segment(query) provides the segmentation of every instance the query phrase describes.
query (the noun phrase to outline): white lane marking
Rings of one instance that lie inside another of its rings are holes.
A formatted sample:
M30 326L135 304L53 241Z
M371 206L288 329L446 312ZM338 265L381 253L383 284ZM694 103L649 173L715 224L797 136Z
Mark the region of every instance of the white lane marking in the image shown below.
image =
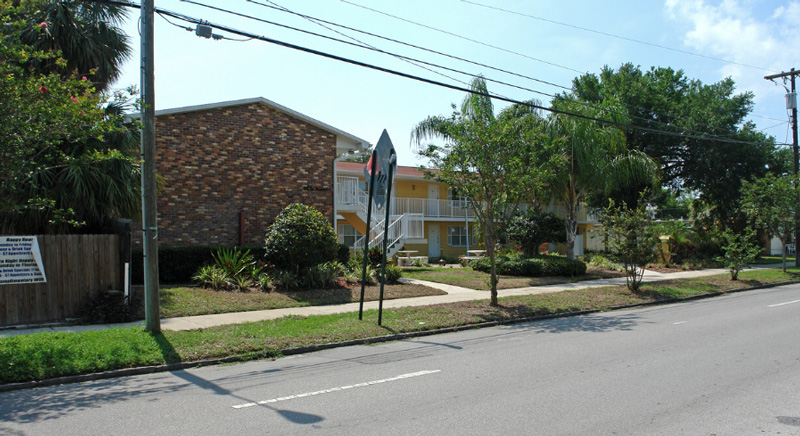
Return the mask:
M442 372L439 370L425 370L417 372L400 375L389 378L350 385L336 387L314 392L310 392L255 402L241 404L232 406L235 409L241 409L254 406L274 403L296 399L341 391L351 389L363 387L395 381Z
M688 322L686 321L679 321L681 322L676 322L672 324L674 325L678 325Z
M800 300L797 300L793 301L776 304L770 305L767 306L770 307L774 307L786 305L790 304L799 303L800 301Z

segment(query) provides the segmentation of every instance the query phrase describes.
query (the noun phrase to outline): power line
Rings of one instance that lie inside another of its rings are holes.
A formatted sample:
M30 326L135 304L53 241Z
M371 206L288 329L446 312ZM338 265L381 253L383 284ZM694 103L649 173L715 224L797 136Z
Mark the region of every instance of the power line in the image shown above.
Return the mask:
M581 71L562 65L547 61L514 51L480 41L458 34L430 26L410 20L375 9L345 0L339 0L350 5L367 10L405 22L434 31L452 36L491 48L509 53L535 61L581 74L586 72Z
M782 120L775 118L762 115L751 114L751 116L756 117L767 119L775 121L782 121ZM785 121L783 122L787 122L789 121Z
M354 43L329 36L282 24L238 12L201 3L191 0L181 0L181 1L214 10L264 23L337 42L389 55L402 60L415 64L420 64L429 66L472 77L477 77L478 75L460 70L390 52L365 44L362 42ZM555 95L506 82L488 78L486 78L487 81L547 96L552 98ZM428 68L422 67L429 71L466 85L467 83L454 78L432 70Z
M537 20L584 31L627 41L667 50L726 63L755 69L765 71L774 71L767 68L741 63L711 56L704 55L684 50L627 37L566 23L553 20L499 7L484 4L469 0L461 0L462 2L489 9Z
M420 23L359 4L346 0L339 0L342 2L401 21L405 22L431 30L449 35L475 43L502 51L510 53L544 63L569 70L581 74L585 73L575 69L536 58L507 49L489 44L476 40L451 32ZM654 111L649 111L653 114L676 119L683 119L679 116L665 114ZM667 124L654 120L644 119L640 117L630 116L634 118L642 119L650 123ZM640 107L624 103L625 106L640 110L645 109ZM554 85L564 89L571 90L573 89L558 85ZM754 68L764 70L763 68L745 65ZM476 3L476 5L485 6L477 3ZM471 3L467 0L461 0ZM253 0L245 0L251 2ZM608 36L616 36L610 34ZM592 31L589 29L582 29L587 30Z
M210 9L242 17L291 30L331 40L337 42L384 53L443 77L465 84L468 84L463 81L426 67L420 64L424 64L433 65L422 61L383 51L356 39L343 34L332 29L328 29L348 38L352 39L358 43L353 43L313 32L266 20L260 18L230 10L209 5L189 0L181 0L181 1Z
M369 36L374 37L420 50L452 59L511 75L548 85L567 90L571 90L571 88L551 82L496 67L464 58L409 43L347 26L296 12L290 10L286 8L279 8L251 0L245 0L248 2L264 7L285 12L304 18L345 29Z
M181 0L181 1L238 16L288 29L357 47L387 54L414 64L418 63L472 77L478 77L478 75L460 70L385 51L356 40L357 44L317 33L270 21L242 13L201 3L191 0ZM607 112L643 121L649 124L654 124L676 129L693 134L705 135L708 133L682 127L677 127L665 122L646 118L638 116L606 109L602 109ZM487 81L555 98L555 95L505 82L489 78L483 78ZM295 13L284 7L280 6L274 7L255 2L251 0L246 0L252 3L283 12L287 12L314 21L313 17ZM600 108L592 103L576 101L579 105L596 109ZM657 112L650 111L654 114L672 118L680 119L680 117L662 114ZM450 79L466 85L463 81L444 75L442 75ZM635 109L643 109L636 106L626 104L624 105ZM725 137L731 134L717 135L717 137ZM503 97L508 98L500 94L494 94ZM428 72L432 70L425 68ZM270 0L265 0L273 4Z
M512 99L495 94L478 92L471 89L458 86L367 63L321 51L258 35L227 26L208 22L197 18L163 9L158 9L159 13L194 24L203 24L225 32L265 42L335 60L370 69L458 91L479 95L509 103L522 105L556 114L584 119L590 121L664 135L678 137L686 139L695 139L709 141L755 145L762 143L741 140L723 139L716 137L671 132L603 119L547 107L534 103ZM139 8L137 4L113 0L88 0L96 2Z
M784 121L777 124L761 129L759 129L759 131L763 131L771 129L786 124L788 125L789 123L788 121Z
M313 20L309 18L304 18L308 21L321 27L351 40L365 47L368 47L374 49L378 49L376 47L328 26L322 23ZM398 55L391 55L396 58L415 66L419 67L433 73L461 83L467 84L461 80L451 77L427 67L417 62L406 59ZM293 13L288 9L269 0L265 0L268 2L282 10L289 13Z

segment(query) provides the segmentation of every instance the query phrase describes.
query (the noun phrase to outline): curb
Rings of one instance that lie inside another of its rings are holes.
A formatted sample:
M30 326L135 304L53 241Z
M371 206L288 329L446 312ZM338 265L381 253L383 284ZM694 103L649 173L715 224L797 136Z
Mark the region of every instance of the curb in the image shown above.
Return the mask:
M461 325L436 329L365 338L325 344L320 344L294 348L198 361L120 369L95 373L60 377L38 381L4 384L0 385L0 392L37 388L130 376L176 371L228 363L246 362L261 359L271 359L283 356L297 355L343 347L381 343L468 330L552 319L571 317L603 312L677 303L711 298L728 294L795 284L800 284L800 280L788 281L754 286L724 291L720 291L679 298L611 307L604 309L596 309L553 314Z

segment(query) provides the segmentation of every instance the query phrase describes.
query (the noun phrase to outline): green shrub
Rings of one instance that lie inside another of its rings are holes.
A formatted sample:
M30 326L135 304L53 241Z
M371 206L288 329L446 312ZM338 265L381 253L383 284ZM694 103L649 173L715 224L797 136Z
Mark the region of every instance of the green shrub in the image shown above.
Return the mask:
M527 258L519 256L497 256L497 273L505 275L537 277L538 276L577 276L585 274L586 270L586 264L577 260L570 260L566 258L557 256L535 256ZM484 257L470 261L469 266L478 271L487 273L490 272L490 262L488 257Z
M192 282L193 276L202 266L215 264L214 253L224 247L216 246L188 246L184 247L159 247L158 251L159 275L159 282L165 284L183 284ZM133 284L143 284L143 253L141 249L133 249L132 253L131 266L131 279ZM249 251L256 260L264 257L264 247L237 247Z
M618 271L622 271L625 269L622 265L611 260L601 254L593 253L591 254L587 254L583 257L583 261L590 265L609 270Z
M350 269L346 270L343 276L346 282L351 283L356 283L360 282L361 274L358 272L354 270L348 270Z
M351 256L350 252L350 248L345 244L339 244L338 246L337 261L343 265L347 265L349 261Z
M385 283L397 283L402 276L402 268L395 265L386 265L385 274Z
M554 243L561 242L566 242L565 221L552 213L544 213L538 214L531 211L526 215L520 215L513 218L507 229L507 234L510 239L518 243L524 254L528 256L539 254L539 247L546 242Z
M297 275L293 271L283 270L275 270L273 274L273 278L277 283L275 286L279 289L285 290L289 290L296 289L300 283Z
M752 240L756 240L755 231L749 228L744 228L741 233L734 233L728 230L721 233L721 238L724 240L722 246L725 251L724 256L719 257L717 260L725 265L725 268L729 269L731 276L731 280L737 280L739 272L746 266L754 261L760 252L760 247Z
M271 277L266 274L262 274L258 276L257 281L260 289L265 292L269 292L271 289L273 285L273 281Z
M371 265L375 268L379 268L382 262L383 254L380 246L374 246L368 250L368 254L367 256Z
M344 273L345 279L349 282L360 282L362 277L364 262L364 258L362 252L356 251L344 269ZM369 261L366 266L366 280L367 284L374 284L377 280L377 270Z
M366 268L366 273L365 280L366 284L372 285L377 283L378 274L377 270L368 264ZM362 276L361 272L359 272L358 279L360 282Z
M237 249L228 249L224 248L216 251L213 256L216 266L223 270L230 278L241 281L245 278L251 278L253 269L257 265L249 249L243 252Z
M239 275L232 278L231 282L235 288L236 288L240 291L246 291L249 287L253 285L254 283L253 279L248 275Z
M338 251L338 241L335 231L328 221L320 212L311 207L296 203L285 208L278 216L268 232L265 243L265 255L267 260L279 269L289 269L299 272L316 265L336 260Z
M232 283L230 282L231 278L223 269L215 265L208 265L206 266L202 266L193 277L193 279L198 285L216 290L225 289Z
M425 261L421 258L416 258L412 260L412 266L417 267L425 267L426 265Z
M311 267L304 271L303 275L302 286L312 289L328 288L336 286L336 279L344 273L344 268L342 264L334 261L335 262L328 262Z
M645 266L658 258L658 247L660 243L649 214L643 205L637 208L628 208L624 203L618 207L610 200L602 219L604 236L607 242L606 247L610 258L624 266L626 277L626 283L629 290L636 293L640 290L645 270Z

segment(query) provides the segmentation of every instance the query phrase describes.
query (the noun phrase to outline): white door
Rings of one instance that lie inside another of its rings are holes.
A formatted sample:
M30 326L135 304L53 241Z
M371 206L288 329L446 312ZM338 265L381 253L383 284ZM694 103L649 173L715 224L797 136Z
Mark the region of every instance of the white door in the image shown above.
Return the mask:
M432 258L435 257L440 257L440 239L439 224L429 225L428 234L428 240L429 252L428 256Z
M428 187L428 216L435 217L439 217L439 186L431 183Z

